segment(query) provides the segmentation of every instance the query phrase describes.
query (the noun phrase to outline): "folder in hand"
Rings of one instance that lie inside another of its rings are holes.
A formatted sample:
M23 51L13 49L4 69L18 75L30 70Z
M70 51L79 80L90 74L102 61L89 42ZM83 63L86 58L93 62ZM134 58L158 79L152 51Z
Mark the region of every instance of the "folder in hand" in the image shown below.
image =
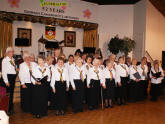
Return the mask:
M141 77L139 73L137 72L132 75L137 79L140 79Z

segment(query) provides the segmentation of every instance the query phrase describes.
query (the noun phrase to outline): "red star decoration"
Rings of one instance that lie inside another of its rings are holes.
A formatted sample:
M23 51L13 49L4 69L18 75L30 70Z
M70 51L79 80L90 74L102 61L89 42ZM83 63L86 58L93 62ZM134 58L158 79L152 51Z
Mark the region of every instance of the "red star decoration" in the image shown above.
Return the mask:
M83 10L84 16L84 18L88 18L89 19L92 13L87 9L84 11Z

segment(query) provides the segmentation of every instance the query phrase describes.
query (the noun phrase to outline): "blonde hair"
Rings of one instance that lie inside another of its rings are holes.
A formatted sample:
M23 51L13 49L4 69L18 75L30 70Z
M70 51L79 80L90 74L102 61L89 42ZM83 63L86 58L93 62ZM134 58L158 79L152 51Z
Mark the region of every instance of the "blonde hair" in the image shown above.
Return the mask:
M53 61L54 58L52 56L48 56L46 59L46 61L51 61L49 60Z
M159 66L159 60L154 60L153 65L154 67L157 63Z

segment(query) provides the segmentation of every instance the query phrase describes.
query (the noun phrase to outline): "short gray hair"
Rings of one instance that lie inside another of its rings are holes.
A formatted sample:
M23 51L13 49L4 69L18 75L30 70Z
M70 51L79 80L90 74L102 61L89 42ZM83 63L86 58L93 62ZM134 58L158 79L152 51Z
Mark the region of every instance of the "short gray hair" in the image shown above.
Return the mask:
M13 51L14 51L13 47L9 47L6 49L6 53Z
M30 55L28 52L24 52L23 55L23 59L24 59L31 56Z

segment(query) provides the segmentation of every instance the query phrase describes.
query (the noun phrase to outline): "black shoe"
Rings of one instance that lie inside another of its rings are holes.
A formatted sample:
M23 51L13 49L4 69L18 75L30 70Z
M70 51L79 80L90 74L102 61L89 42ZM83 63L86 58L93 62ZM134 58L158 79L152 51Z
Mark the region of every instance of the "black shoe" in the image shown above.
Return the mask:
M105 108L108 108L110 106L106 105L105 104Z
M37 117L38 119L42 117L40 115L36 115L36 119Z
M150 100L154 102L158 101L157 100L156 98L151 98Z
M93 107L91 106L90 105L88 109L90 110L93 110Z
M80 109L79 112L83 112L83 109Z
M61 115L65 115L65 113L62 109L61 114Z
M113 108L113 103L112 103L108 106L111 108Z
M56 116L59 116L59 111L57 109L56 114Z
M125 105L126 105L126 102L123 98L122 100L122 104Z
M119 100L118 98L117 102L119 106L122 105L120 98Z

